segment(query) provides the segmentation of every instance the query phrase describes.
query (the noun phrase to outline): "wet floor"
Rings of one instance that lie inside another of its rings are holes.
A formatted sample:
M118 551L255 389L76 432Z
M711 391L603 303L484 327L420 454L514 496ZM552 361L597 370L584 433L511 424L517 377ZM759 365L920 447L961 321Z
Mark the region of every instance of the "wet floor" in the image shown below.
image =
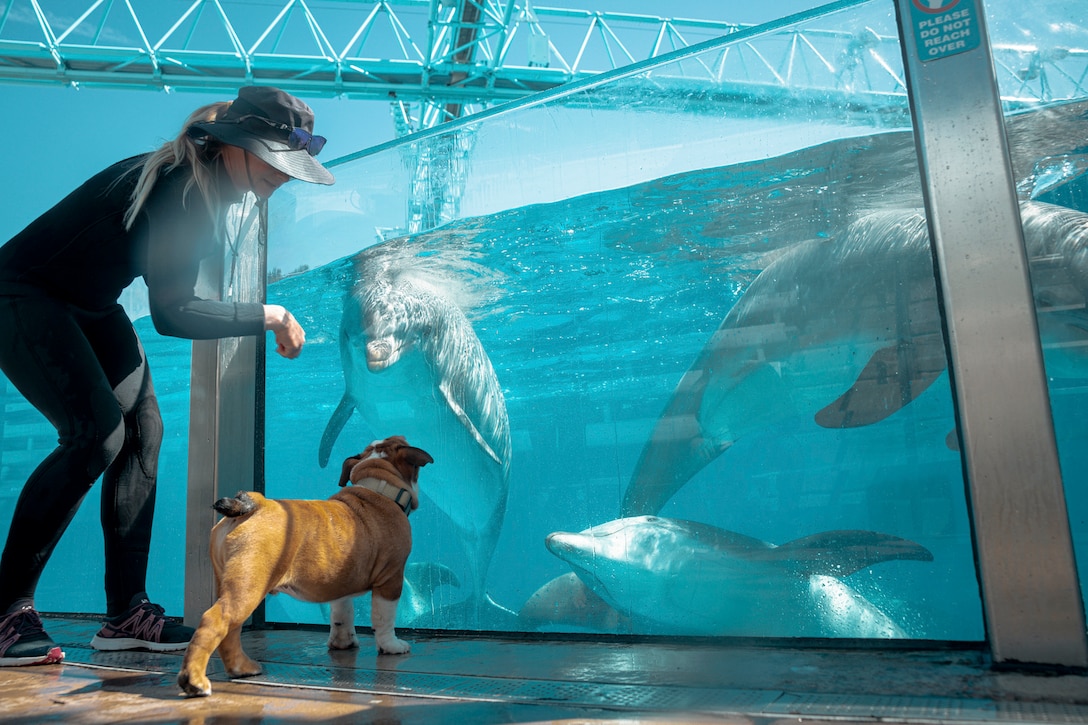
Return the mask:
M841 722L928 723L1088 723L1088 676L1081 673L998 671L990 667L983 650L964 646L917 649L867 649L791 648L703 642L667 643L536 641L403 634L414 646L407 656L377 656L366 636L359 651L331 652L325 648L326 633L312 629L250 631L243 638L247 652L265 666L265 674L244 680L229 680L214 657L209 670L214 692L210 698L183 699L174 680L182 655L139 652L99 653L87 645L98 625L91 619L46 617L46 628L67 653L64 665L0 669L0 722L256 724L325 722L418 725L438 723L735 723Z

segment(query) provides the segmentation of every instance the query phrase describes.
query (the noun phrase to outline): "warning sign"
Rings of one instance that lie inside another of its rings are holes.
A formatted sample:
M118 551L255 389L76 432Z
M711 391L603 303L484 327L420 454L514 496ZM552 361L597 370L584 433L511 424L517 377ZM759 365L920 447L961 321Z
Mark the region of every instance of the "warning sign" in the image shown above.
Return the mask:
M922 62L935 60L977 48L980 42L979 11L974 0L911 0L911 18L918 55Z

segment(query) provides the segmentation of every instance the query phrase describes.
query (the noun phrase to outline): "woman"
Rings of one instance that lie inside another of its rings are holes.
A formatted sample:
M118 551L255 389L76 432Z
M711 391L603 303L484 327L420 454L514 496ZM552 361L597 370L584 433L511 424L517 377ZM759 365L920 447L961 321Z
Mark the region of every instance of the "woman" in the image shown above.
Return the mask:
M33 471L17 501L0 563L0 666L58 663L64 654L46 633L34 605L34 592L46 563L89 488L101 476L107 618L91 645L104 650L143 648L160 651L185 649L193 630L164 618L162 607L149 602L145 589L162 423L143 348L117 298L138 275L146 280L153 323L160 334L198 340L274 332L277 352L288 359L298 357L306 335L291 313L279 305L202 300L194 295L200 260L220 249L226 209L250 190L263 201L290 178L330 185L334 177L314 158L326 140L313 134L313 113L305 103L276 88L244 87L233 102L211 104L192 113L179 137L151 153L124 160L94 176L0 248L0 371L58 430L58 447Z

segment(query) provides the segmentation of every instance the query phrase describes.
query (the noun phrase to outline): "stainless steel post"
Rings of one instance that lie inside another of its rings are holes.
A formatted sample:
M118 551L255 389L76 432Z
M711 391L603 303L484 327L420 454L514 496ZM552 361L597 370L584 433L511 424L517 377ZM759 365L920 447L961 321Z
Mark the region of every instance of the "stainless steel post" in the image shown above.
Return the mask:
M186 534L184 621L190 626L197 626L204 611L214 602L214 585L208 550L210 531L218 517L211 506L218 497L260 487L260 482L255 481L256 401L258 358L258 346L264 346L263 338L246 337L194 342L192 355ZM235 207L228 216L226 260L212 260L201 273L201 296L239 301L262 301L264 297L264 248L261 238L262 208L244 203Z
M995 661L1088 667L1084 614L1076 570L1018 207L983 9L979 0L896 0L897 10L928 219L943 306L952 377L989 644Z

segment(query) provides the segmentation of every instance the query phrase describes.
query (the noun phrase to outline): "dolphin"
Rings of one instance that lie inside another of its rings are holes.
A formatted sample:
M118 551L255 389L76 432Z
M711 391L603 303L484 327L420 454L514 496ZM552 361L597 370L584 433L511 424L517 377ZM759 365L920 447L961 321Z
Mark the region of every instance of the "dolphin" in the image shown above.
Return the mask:
M406 565L402 595L398 602L396 617L397 627L423 629L464 629L481 626L478 604L471 600L455 599L456 595L448 593L445 588L460 588L460 581L455 572L447 566L434 562L411 562ZM486 624L491 630L517 630L516 615L503 607L496 605L487 610ZM356 621L371 624L371 594L368 592L354 599L353 605L356 613ZM332 614L329 604L321 604L321 610L326 618Z
M426 619L434 607L435 603L441 596L439 590L443 587L460 587L460 581L454 572L444 565L432 562L410 562L405 566L402 594L398 602L396 620L397 626L406 628L418 627L419 620ZM356 621L370 623L371 594L368 592L355 598L353 603L356 614ZM320 608L326 618L332 615L329 603L321 603Z
M555 532L545 537L548 550L568 563L584 585L624 617L655 624L661 633L726 636L901 638L908 636L900 625L840 579L877 563L894 560L932 561L932 554L919 544L887 534L851 530L824 532L776 546L744 535L697 522L650 516L620 518L576 533Z
M340 350L346 388L324 431L319 448L319 465L327 465L334 444L348 419L358 409L372 431L400 431L434 456L438 465L423 494L452 522L466 548L475 600L489 602L484 583L505 515L511 450L511 435L504 394L488 355L462 310L444 294L438 282L410 264L389 263L394 257L372 247L353 257L356 284L345 297L340 327Z
M786 418L806 415L825 428L848 428L876 424L915 400L941 376L947 365L932 257L924 212L918 208L870 212L853 221L838 238L808 240L784 251L755 278L682 377L643 448L622 503L621 516L657 514L678 489L743 436ZM1067 208L1029 200L1020 204L1025 240L1034 273L1040 264L1050 264L1046 286L1036 281L1035 292L1038 309L1065 307L1074 311L1039 316L1044 341L1085 338L1084 298L1088 288L1088 214ZM1068 347L1047 357L1054 367L1083 364L1082 347ZM1080 307L1067 304L1070 297L1078 298ZM1052 282L1060 272L1061 284Z
M629 617L624 616L602 599L572 571L552 579L534 592L518 612L518 620L523 627L534 629L549 629L556 626L573 627L580 631L607 632L613 633L629 631L632 627Z

